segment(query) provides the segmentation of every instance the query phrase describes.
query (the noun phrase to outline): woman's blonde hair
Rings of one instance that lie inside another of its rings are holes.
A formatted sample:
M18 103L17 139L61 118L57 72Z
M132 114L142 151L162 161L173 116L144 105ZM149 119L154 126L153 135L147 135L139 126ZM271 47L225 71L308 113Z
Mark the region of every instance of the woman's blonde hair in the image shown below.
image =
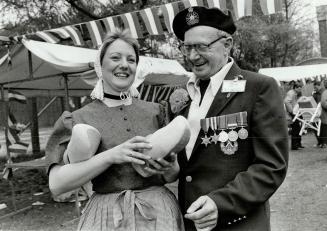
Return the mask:
M116 28L116 30L111 32L108 32L104 38L103 43L100 49L100 61L102 66L102 61L107 49L110 45L111 44L118 39L119 39L127 43L132 46L135 52L136 56L136 63L140 62L139 61L139 44L137 40L131 36L130 31L126 29L125 30L119 29L121 28Z

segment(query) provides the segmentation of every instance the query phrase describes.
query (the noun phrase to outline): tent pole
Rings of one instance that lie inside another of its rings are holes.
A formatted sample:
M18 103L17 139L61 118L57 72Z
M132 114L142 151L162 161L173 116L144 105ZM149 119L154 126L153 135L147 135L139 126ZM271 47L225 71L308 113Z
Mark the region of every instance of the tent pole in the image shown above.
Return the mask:
M37 99L36 97L33 97L29 98L30 109L31 123L31 135L32 147L33 153L38 154L40 153L39 133L38 123L37 108Z
M37 117L40 117L47 108L52 105L52 104L58 97L59 96L55 96L55 97L51 99L49 103L46 103L48 104L44 106L40 111L40 112L37 113ZM23 133L29 126L31 126L32 123L30 122L29 121L26 125L19 133Z
M33 79L33 71L32 56L31 51L28 50L28 57L29 71L29 79Z
M69 98L68 83L68 78L66 74L64 74L63 77L64 77L65 89L65 110L70 111L69 102Z

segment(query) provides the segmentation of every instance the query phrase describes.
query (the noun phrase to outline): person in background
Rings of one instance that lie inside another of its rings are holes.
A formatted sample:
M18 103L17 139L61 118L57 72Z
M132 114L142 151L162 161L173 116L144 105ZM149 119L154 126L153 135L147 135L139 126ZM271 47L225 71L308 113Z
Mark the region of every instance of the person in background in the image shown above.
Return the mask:
M325 88L322 93L320 102L321 104L321 113L320 117L321 121L321 125L320 136L319 136L321 144L320 145L321 148L326 148L327 146L327 79L323 80L324 88Z
M312 95L318 105L321 100L321 96L324 89L323 89L321 81L314 81L313 86L313 90ZM314 131L315 137L316 135L317 143L315 146L316 147L320 147L321 145L321 141L320 136L318 136L316 131Z
M196 230L200 231L215 230L220 231L237 230L266 231L270 230L270 218L269 199L282 183L286 175L288 159L288 147L287 128L282 98L276 81L272 78L240 69L230 55L233 44L232 34L237 30L230 13L226 14L217 8L195 7L190 7L178 13L173 20L173 29L175 34L181 42L180 49L185 58L190 65L194 75L190 77L185 90L187 96L182 99L190 98L184 113L191 126L191 138L184 151L178 154L180 169L178 189L178 198L184 217L185 228L189 231Z
M313 90L312 95L318 105L319 101L320 103L322 93L324 89L323 89L321 81L314 81L313 86Z
M293 119L296 113L294 109L297 103L298 99L301 95L302 88L302 84L300 82L296 82L293 84L293 88L289 90L286 94L284 101L286 111L291 118L292 119ZM291 149L293 150L297 150L301 148L304 148L301 143L301 137L299 134L301 129L301 125L299 120L295 120L291 125Z
M91 180L94 192L85 207L79 221L78 230L95 230L162 231L166 230L175 231L184 231L183 220L175 195L163 185L175 180L179 171L176 155L169 160L151 160L149 155L143 154L141 150L150 150L151 146L144 136L154 133L160 126L159 119L162 111L159 104L144 101L131 97L137 95L136 89L132 87L135 77L136 69L139 59L139 50L137 41L131 37L128 31L117 31L108 34L99 50L94 64L96 73L99 79L91 95L94 101L78 110L71 112L64 112L55 125L54 132L50 137L46 149L46 158L48 163L49 187L52 193L57 195L80 187ZM77 163L69 163L63 166L63 155L71 136L72 126L80 123L91 125L99 131L101 140L95 155L88 159ZM143 177L133 168L132 164L145 165L146 161L150 165L143 170L149 173L149 177Z

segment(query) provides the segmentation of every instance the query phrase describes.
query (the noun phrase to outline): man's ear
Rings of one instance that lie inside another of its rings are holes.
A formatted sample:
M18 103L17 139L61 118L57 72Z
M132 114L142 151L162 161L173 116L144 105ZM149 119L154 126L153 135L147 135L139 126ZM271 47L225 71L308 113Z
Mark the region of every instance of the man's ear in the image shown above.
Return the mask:
M232 49L233 45L233 38L231 37L229 37L225 39L225 43L224 44L225 48L226 48L230 51Z

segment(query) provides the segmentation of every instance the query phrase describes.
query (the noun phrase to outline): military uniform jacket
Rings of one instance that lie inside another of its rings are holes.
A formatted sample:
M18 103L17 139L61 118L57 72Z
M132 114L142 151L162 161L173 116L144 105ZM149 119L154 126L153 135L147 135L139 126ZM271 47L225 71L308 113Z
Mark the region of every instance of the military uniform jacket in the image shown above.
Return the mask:
M222 93L220 88L215 97L206 117L211 117L247 111L247 129L249 134L247 139L238 141L238 149L233 155L227 155L223 153L219 144L210 144L206 147L200 142L204 134L201 129L189 160L187 160L185 150L177 155L181 170L179 177L179 202L184 215L188 207L200 196L207 195L215 201L218 209L218 224L214 230L242 230L261 231L270 230L269 204L268 200L282 183L286 175L288 159L288 142L287 128L281 93L275 80L255 73L242 70L234 63L224 80L233 80L237 75L241 75L246 82L245 92ZM192 222L185 219L186 230L196 230ZM184 116L188 114L187 108Z

